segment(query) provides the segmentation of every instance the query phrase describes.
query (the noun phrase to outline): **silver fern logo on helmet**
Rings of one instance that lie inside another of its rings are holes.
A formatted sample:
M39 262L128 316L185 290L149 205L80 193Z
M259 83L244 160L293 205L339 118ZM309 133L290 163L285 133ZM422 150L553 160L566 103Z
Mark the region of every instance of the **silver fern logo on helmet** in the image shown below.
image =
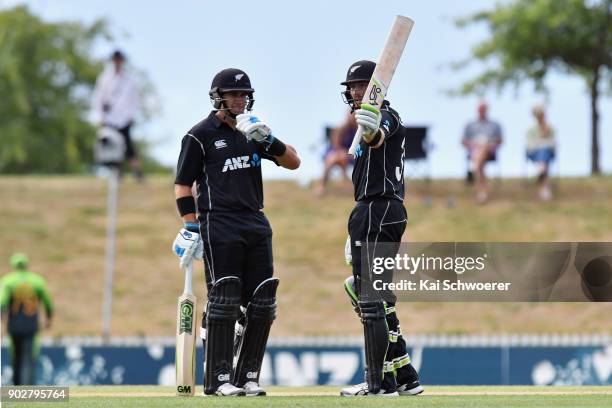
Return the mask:
M355 66L350 68L350 73L353 74L357 69L361 67L361 65L357 65Z
M237 82L241 80L244 75L243 73L239 73L241 74L236 74L235 77L235 82Z

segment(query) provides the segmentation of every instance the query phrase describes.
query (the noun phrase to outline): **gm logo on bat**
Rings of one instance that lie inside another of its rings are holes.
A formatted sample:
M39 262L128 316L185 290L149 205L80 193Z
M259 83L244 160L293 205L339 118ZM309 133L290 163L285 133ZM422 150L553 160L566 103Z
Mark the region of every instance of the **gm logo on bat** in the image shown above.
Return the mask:
M181 393L191 394L191 386L187 385L178 385L177 388L177 392L183 394Z
M193 321L193 304L190 300L186 299L181 302L180 309L180 325L179 334L184 333L191 333Z

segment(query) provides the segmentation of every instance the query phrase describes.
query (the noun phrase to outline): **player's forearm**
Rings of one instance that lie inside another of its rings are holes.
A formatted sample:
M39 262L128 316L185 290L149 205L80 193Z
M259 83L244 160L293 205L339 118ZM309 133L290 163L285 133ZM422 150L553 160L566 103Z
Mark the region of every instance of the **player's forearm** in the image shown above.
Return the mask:
M196 218L195 199L194 200L191 186L175 184L175 196L177 200L177 204L178 210L182 220L186 223L190 223L197 222ZM189 197L193 203L193 207L189 202Z
M301 162L299 158L295 149L291 145L286 145L286 149L282 156L275 156L278 163L283 167L291 170L295 170L299 167Z

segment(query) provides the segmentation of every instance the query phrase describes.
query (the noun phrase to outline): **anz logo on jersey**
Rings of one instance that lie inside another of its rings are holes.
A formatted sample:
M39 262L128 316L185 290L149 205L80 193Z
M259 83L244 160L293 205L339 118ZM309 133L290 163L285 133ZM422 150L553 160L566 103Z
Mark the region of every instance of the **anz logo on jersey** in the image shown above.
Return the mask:
M248 156L243 156L231 158L226 159L222 172L232 171L240 169L245 169L253 167L257 167L261 166L261 160L258 154L254 153L251 158L247 155Z

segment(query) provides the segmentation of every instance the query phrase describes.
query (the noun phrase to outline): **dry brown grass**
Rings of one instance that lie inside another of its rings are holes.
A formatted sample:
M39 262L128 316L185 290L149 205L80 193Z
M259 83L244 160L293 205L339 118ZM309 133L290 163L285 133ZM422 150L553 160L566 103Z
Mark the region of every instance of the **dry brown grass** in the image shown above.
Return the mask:
M52 335L97 335L101 330L105 227L106 181L90 177L55 177L0 177L0 259L6 260L16 250L27 252L32 260L32 270L45 274L58 311ZM534 200L535 188L524 186L522 181L503 180L495 189L493 199L487 206L475 206L471 192L459 181L435 181L429 186L419 183L409 183L406 205L410 216L405 240L412 241L612 241L612 180L608 178L561 180L554 203L543 204ZM279 316L273 328L273 335L358 334L362 329L342 290L342 282L351 272L342 259L346 235L346 220L353 204L351 196L336 188L323 198L317 200L310 189L303 189L291 182L266 182L266 212L274 228L275 272L280 277ZM175 323L176 299L182 288L182 276L169 247L180 224L174 206L172 179L168 178L150 178L144 186L127 179L122 183L120 196L113 324L113 335L173 335ZM612 304L444 303L404 303L399 308L404 331L412 333L612 332ZM204 293L202 267L198 266L195 289L202 307Z

